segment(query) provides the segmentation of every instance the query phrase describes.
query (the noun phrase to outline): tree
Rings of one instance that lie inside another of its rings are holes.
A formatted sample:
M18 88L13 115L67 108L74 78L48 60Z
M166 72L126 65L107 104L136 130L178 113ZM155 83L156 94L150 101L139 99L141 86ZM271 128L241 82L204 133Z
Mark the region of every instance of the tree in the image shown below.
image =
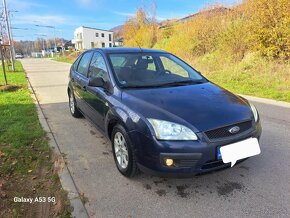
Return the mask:
M146 12L143 8L139 8L136 12L135 16L129 19L128 20L124 25L124 33L123 31L125 45L131 47L145 47L152 48L156 40L156 32L157 24L155 20L155 18L146 16Z

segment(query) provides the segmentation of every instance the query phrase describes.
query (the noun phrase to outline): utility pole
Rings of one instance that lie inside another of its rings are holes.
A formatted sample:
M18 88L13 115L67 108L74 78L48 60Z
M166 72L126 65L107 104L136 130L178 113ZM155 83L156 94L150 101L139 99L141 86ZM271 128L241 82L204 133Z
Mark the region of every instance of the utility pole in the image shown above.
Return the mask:
M4 72L4 77L5 85L8 85L6 74L5 65L3 52L2 45L2 38L0 38L0 52L2 64L3 74Z
M15 67L14 52L13 52L14 50L13 43L11 39L12 38L11 36L11 32L9 18L7 9L6 0L3 0L3 4L5 17L6 24L8 37L10 49L10 54L12 61L12 70L15 71Z

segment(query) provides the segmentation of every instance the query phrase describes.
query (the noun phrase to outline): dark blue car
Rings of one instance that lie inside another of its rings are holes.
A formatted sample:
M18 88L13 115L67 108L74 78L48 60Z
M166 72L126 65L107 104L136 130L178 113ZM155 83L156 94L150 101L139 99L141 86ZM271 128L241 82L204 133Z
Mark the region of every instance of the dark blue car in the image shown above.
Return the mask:
M261 128L259 116L255 107L242 97L235 95L211 82L190 66L177 57L164 51L134 48L104 48L89 50L80 55L71 67L68 89L70 112L75 118L83 115L88 119L111 140L114 157L117 168L125 176L132 177L140 170L154 174L170 176L192 175L228 167L260 152L258 141L261 134Z

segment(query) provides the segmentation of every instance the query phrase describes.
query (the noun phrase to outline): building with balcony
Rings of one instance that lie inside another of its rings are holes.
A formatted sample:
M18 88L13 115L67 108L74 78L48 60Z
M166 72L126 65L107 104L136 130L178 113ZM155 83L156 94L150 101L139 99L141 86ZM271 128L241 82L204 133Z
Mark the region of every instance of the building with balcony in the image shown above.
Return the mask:
M79 50L104 47L113 47L113 31L111 31L99 29L88 27L83 26L76 28L74 32L74 38L72 41L75 45L75 50Z

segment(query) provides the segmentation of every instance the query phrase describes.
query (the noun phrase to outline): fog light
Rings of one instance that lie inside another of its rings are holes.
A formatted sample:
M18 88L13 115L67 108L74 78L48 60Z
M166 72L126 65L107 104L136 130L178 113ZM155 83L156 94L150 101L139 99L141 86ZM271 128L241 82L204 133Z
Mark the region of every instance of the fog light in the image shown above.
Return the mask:
M173 164L173 159L165 159L165 164L168 166L172 166Z

